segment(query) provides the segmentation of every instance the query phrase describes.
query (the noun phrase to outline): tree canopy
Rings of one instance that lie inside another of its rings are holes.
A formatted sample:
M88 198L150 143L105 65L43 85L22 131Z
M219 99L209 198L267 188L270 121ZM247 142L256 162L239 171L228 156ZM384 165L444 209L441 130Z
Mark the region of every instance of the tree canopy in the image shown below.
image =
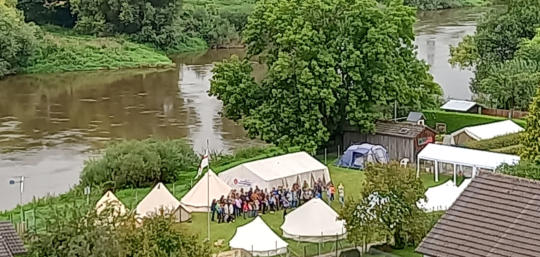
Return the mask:
M529 110L529 114L527 118L527 126L525 130L522 134L522 138L521 142L522 146L520 155L522 159L527 160L540 165L540 87L537 92L537 93L532 102Z
M250 17L244 33L248 54L245 59L232 58L216 65L209 93L224 102L224 115L235 120L240 120L250 135L283 147L299 145L307 149L312 149L328 141L331 136L340 134L344 125L352 125L364 132L373 132L375 120L390 117L396 102L401 113L437 106L441 90L428 72L428 66L416 58L413 43L414 38L413 27L416 12L399 1L387 1L386 5L373 0L311 0L303 1L270 0L259 1ZM249 59L255 57L269 69L263 79L257 82L253 77Z
M366 175L366 180L362 186L362 194L360 199L350 199L342 212L342 216L346 221L348 239L365 244L375 241L383 240L397 248L402 248L408 244L416 245L427 234L436 219L433 220L417 206L417 202L424 198L424 187L421 179L417 178L414 169L400 167L396 162L388 165L369 165L365 171Z
M536 0L510 0L507 9L502 12L498 9L492 10L478 22L475 35L465 37L456 47L451 47L451 56L450 63L466 68L474 68L475 77L472 81L471 88L473 92L478 93L485 103L500 108L507 108L526 109L535 92L535 86L538 86L538 65L540 53L538 44L540 39L531 40L537 34L536 30L540 25L540 2Z

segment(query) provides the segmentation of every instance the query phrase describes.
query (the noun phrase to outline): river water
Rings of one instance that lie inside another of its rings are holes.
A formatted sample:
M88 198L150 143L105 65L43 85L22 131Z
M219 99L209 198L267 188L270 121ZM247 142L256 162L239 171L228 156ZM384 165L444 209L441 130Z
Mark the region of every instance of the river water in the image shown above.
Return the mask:
M208 140L210 151L229 152L240 146L261 144L257 141L248 139L243 129L233 122L220 116L221 104L218 100L207 95L213 63L235 54L242 55L244 50L211 50L205 53L184 55L174 59L178 67L167 70L140 70L85 72L39 75L19 75L0 80L0 210L12 208L19 202L18 187L9 185L8 180L15 176L27 176L23 198L24 203L35 197L64 192L78 182L78 177L85 160L96 155L103 146L111 141L121 139L142 139L150 137L165 138L184 138L189 141L197 152L202 152ZM476 18L481 9L461 9L420 13L416 27L418 55L429 63L435 80L441 85L447 98L469 99L471 95L467 85L472 73L451 68L447 61L449 57L448 46L457 44L464 35L474 32Z

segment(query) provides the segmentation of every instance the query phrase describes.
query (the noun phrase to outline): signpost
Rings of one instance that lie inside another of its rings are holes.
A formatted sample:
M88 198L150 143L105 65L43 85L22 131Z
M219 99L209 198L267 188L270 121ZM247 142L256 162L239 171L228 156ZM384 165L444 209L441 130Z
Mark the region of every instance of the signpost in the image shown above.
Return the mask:
M86 195L87 201L87 205L89 205L90 201L89 197L90 197L91 190L90 186L86 186L84 189L84 194Z
M28 177L22 176L17 176L19 177L12 178L9 180L9 184L12 185L19 184L20 186L20 197L19 202L20 208L21 214L20 212L21 218L21 222L24 222L23 207L23 200L24 184L24 180Z

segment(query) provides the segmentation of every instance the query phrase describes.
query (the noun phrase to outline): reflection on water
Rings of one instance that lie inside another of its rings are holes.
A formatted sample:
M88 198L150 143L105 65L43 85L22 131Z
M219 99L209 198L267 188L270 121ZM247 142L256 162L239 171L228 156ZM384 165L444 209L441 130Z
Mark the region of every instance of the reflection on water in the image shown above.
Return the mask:
M260 143L246 138L244 130L235 123L220 116L221 104L218 100L207 96L213 62L227 58L233 54L244 55L243 50L212 50L205 53L192 54L175 57L177 68L166 70L140 70L74 73L24 76L14 76L0 81L0 210L14 207L18 200L17 188L8 186L7 182L10 177L21 175L30 176L26 184L25 202L35 196L63 192L76 183L84 161L90 154L112 140L125 139L141 139L150 137L167 138L186 138L197 152L202 152L208 141L210 150L226 152L241 146ZM449 55L448 46L459 42L461 37L474 31L474 21L478 15L477 9L462 9L419 14L419 21L416 26L418 55L429 63L436 81L441 84L447 97L467 99L471 97L467 84L472 73L451 68L447 62ZM264 67L255 67L254 75L259 79L264 72Z

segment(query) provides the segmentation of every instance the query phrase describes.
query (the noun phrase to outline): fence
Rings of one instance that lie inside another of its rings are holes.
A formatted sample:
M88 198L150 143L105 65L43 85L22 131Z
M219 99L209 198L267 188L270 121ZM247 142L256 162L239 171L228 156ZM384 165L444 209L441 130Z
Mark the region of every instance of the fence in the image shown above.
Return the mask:
M528 112L524 111L511 110L499 109L486 108L482 108L482 109L481 113L484 115L501 117L510 118L514 118L518 119L526 117L528 114Z

